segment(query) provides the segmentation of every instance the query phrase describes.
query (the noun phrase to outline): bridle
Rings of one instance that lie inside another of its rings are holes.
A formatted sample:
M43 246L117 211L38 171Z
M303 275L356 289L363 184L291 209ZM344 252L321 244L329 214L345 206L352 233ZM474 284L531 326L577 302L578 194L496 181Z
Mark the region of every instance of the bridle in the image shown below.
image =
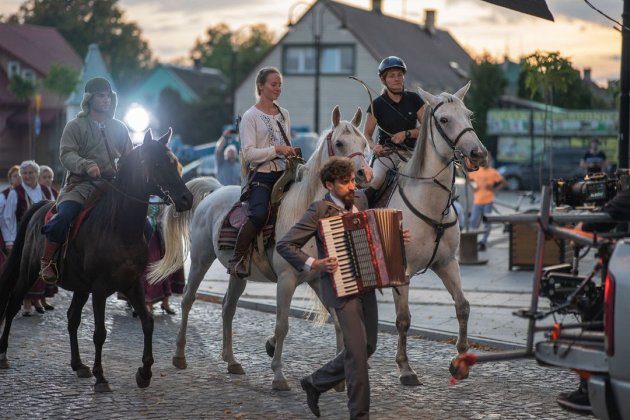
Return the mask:
M332 136L334 129L334 127L328 134L325 139L327 144L328 154L329 158L330 157L336 156L332 142ZM365 161L365 156L363 152L356 152L344 157L351 159L356 156L361 156Z
M170 194L169 190L165 189L160 185L156 183L157 188L160 189L162 201L152 201L140 199L129 194L119 188L111 181L105 178L100 178L99 180L107 184L110 188L124 197L143 205L175 205L174 201ZM150 182L150 178L145 159L140 158L140 162L144 175L144 179L147 184ZM96 188L100 189L98 185L93 180L89 180ZM115 173L118 174L116 167L114 166Z

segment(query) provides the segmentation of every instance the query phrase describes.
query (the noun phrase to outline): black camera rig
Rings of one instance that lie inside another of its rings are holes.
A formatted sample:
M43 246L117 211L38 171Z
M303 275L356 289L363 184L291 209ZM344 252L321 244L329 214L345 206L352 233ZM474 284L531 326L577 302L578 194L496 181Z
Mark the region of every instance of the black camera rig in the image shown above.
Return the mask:
M600 206L610 200L620 191L628 187L628 170L620 171L611 176L605 173L599 173L589 174L583 177L574 178L566 180L561 178L557 179L551 181L554 201L556 206L568 206L573 208L584 207L593 207Z

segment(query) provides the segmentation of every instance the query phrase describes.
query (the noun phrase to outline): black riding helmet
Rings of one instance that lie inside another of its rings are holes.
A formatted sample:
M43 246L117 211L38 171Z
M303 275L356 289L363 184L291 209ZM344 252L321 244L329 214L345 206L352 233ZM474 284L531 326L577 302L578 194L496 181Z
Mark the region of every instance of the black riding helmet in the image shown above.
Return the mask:
M383 75L386 71L393 68L397 68L401 69L405 74L407 70L405 63L401 58L394 56L389 56L382 60L379 66L378 71L379 77Z

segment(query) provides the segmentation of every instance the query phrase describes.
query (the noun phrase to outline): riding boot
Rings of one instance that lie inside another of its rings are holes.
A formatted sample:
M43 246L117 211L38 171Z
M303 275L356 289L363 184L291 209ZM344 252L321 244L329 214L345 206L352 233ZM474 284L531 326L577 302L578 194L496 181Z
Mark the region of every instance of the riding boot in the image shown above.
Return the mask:
M242 227L241 227L237 236L233 257L230 259L229 264L228 273L237 277L242 278L249 276L250 267L249 260L249 251L255 239L259 229L248 219Z
M40 270L39 275L45 283L53 285L57 284L58 278L58 274L56 265L54 259L55 254L61 245L60 243L51 242L46 239L45 242L44 253L40 261Z

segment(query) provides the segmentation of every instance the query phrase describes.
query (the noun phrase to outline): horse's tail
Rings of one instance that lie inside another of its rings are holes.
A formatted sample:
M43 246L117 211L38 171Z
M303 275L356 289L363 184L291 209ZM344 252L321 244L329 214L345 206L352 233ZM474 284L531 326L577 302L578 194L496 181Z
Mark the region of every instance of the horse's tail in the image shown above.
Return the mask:
M319 297L312 288L308 288L306 299L307 298L309 308L307 312L307 318L312 318L313 322L317 325L324 325L328 320L330 315L326 307L324 306Z
M193 195L193 205L190 210L182 212L176 212L173 206L168 206L165 211L162 217L162 230L165 246L165 254L163 258L156 263L150 264L147 278L151 284L156 284L162 281L182 267L189 252L190 239L188 227L192 219L194 212L201 201L208 195L222 186L219 181L212 177L202 177L191 180L185 184Z
M9 254L7 259L1 269L0 276L0 324L4 319L7 306L11 295L18 283L20 272L20 268L23 252L24 245L29 223L35 213L42 207L51 202L44 200L31 206L21 219L20 226L15 239L12 250Z

